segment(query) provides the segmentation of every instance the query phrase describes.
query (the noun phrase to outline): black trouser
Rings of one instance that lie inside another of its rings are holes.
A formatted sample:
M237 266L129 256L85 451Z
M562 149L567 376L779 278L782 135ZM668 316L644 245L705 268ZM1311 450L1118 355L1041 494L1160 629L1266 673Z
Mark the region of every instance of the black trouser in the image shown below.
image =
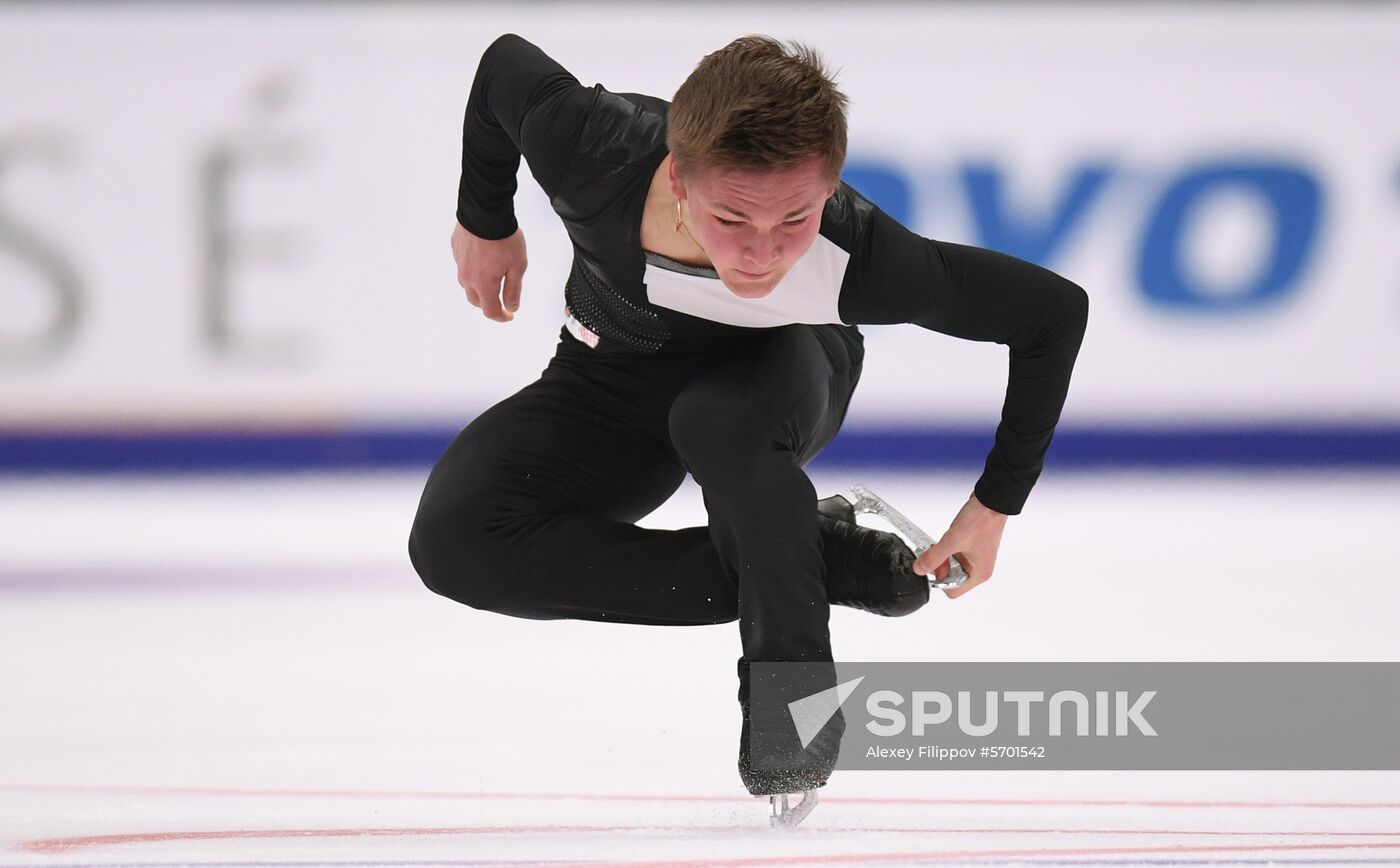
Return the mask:
M836 434L861 371L864 340L854 326L794 325L750 335L703 352L661 357L599 352L565 333L541 378L484 412L461 432L434 467L426 486L408 545L413 564L430 590L476 608L532 619L568 618L660 625L712 624L740 620L740 700L747 700L747 661L830 661L832 657L815 491L803 468ZM672 496L688 470L702 490L710 525L678 530L644 529L633 524Z

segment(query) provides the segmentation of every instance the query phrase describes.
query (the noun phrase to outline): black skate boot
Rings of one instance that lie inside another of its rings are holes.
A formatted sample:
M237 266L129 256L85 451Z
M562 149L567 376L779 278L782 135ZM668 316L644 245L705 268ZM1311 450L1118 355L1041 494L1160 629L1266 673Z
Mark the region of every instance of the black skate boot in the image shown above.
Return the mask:
M854 506L843 496L835 495L818 501L817 505L821 527L828 602L891 617L910 614L928 602L930 594L929 579L913 572L914 554L897 534L857 525Z
M845 727L844 717L839 708L805 749L801 747L793 724L782 706L777 706L774 713L754 715L752 703L741 702L742 724L737 768L744 786L754 796L769 796L772 809L771 824L779 826L794 826L808 815L818 802L815 790L826 784L836 764ZM751 726L760 728L763 751L758 757L752 754ZM801 795L801 801L791 807L787 801L791 795Z

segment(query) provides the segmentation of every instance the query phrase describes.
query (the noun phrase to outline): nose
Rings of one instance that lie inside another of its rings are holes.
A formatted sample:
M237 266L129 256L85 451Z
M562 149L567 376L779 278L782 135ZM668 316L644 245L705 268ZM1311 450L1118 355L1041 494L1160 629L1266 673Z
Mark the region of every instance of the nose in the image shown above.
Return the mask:
M780 258L781 251L779 246L770 236L758 235L751 238L744 248L744 260L757 272L762 272L771 268Z

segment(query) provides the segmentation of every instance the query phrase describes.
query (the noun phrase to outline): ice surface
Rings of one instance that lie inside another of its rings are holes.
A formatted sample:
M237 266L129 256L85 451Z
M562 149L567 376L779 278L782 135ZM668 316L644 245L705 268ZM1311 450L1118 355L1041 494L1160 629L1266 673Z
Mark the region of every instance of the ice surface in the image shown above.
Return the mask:
M733 668L739 649L735 627L668 628L512 619L460 606L423 590L405 558L404 543L423 475L99 482L0 480L0 865L271 864L341 865L628 864L1400 864L1400 773L836 772L813 815L794 832L768 829L768 803L745 795L734 768L739 723ZM1008 530L994 580L954 602L938 594L922 612L894 621L840 608L832 616L837 657L852 660L1400 660L1400 476L1055 475L1050 471ZM865 482L937 536L966 498L972 478L844 473L815 476L820 496ZM698 491L690 485L642 524L669 528L704 523Z

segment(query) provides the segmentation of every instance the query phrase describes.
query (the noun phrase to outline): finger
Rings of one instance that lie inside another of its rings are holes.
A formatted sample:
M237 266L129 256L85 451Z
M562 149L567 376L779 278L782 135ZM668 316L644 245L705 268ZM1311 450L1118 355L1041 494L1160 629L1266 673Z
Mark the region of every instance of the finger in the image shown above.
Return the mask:
M505 274L503 299L505 309L512 314L518 310L522 291L523 270L512 269Z
M968 578L962 585L956 588L944 589L945 595L950 599L956 599L984 582L990 578L990 574L980 568L978 564L971 561L965 553L958 553L958 557Z
M984 579L979 579L969 578L964 584L956 588L949 588L943 589L946 597L950 599L956 599L983 583Z
M941 579L944 576L938 576L939 568L945 564L949 556L955 553L955 545L946 537L930 547L914 563L914 573L921 575L928 575L933 574ZM942 572L946 577L946 571Z
M476 282L465 266L459 262L457 273L457 277L459 285L465 292L469 301L475 306L479 306L478 298L478 294L475 287Z
M969 578L964 584L956 588L947 588L943 589L945 596L950 599L956 599L965 594L980 584L980 581Z
M469 303L477 307L481 307L479 294L474 286L468 284L464 284L464 289Z
M513 317L502 308L500 296L501 276L495 276L478 289L481 302L481 307L485 315L492 320L502 322L507 321Z

